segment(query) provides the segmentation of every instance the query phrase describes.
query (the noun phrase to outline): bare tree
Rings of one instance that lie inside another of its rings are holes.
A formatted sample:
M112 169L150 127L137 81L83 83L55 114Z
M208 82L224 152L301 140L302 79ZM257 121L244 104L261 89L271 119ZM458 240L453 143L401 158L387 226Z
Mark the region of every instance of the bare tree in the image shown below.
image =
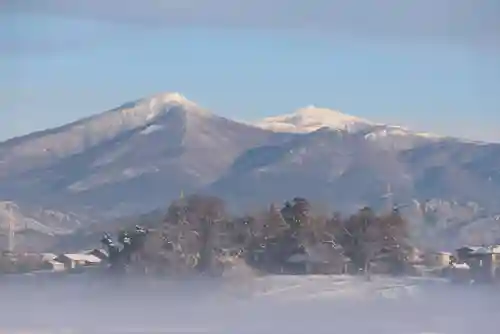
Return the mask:
M175 252L179 253L179 256L186 261L186 265L195 267L199 271L204 272L211 271L215 265L215 249L218 245L219 231L223 230L221 224L227 224L225 207L224 203L221 199L210 196L192 195L171 205L165 218L164 228L167 239L174 244L173 248Z
M345 222L341 224L342 231L339 238L347 256L349 256L354 264L369 278L372 263L383 248L379 219L375 214L372 209L365 207L360 210L357 214L353 215Z
M266 211L261 219L263 220L263 228L262 232L267 239L276 238L282 236L284 232L288 227L288 226L278 207L274 204L272 204L267 211Z
M407 261L412 248L410 242L408 222L401 216L398 210L394 210L388 215L381 217L381 224L380 228L383 239L383 249L394 273L400 273L404 270L404 266Z
M343 264L344 255L351 259L352 263L369 277L374 263L389 263L395 271L405 263L409 247L408 224L397 211L385 216L378 216L369 208L365 208L345 219L339 213L329 217L314 215L310 204L307 199L298 197L285 203L281 209L273 205L258 214L229 218L226 213L224 202L220 199L212 196L193 195L173 202L169 207L162 223L152 229L145 239L139 240L141 252L138 262L143 262L145 266L158 270L167 268L176 273L210 273L219 272L224 264L233 262L234 258L245 258L253 265L272 272L284 266L291 255L304 251L319 254L334 265Z

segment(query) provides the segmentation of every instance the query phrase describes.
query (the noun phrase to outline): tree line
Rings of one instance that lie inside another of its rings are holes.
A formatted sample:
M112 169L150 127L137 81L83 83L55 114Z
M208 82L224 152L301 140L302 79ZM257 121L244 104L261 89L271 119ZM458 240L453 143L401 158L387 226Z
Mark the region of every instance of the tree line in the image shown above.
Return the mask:
M162 218L128 221L134 228L117 231L117 242L113 241L113 234L105 234L100 241L108 249L110 266L119 272L130 263L133 269L173 274L194 273L221 274L229 266L239 262L265 273L360 273L369 274L375 270L390 274L404 273L408 261L408 257L412 249L407 222L396 210L379 214L366 207L351 215L343 216L337 213L323 215L316 212L310 202L305 198L296 197L280 205L272 204L263 210L242 216L229 215L223 200L214 196L193 195L173 201ZM18 258L15 264L7 255L0 257L0 270L5 272L16 271L27 271L31 268L39 267L39 261L34 265L31 259ZM144 231L141 226L148 227Z
M304 198L296 197L279 206L273 204L258 213L241 216L230 216L222 199L211 196L193 195L175 201L170 205L163 219L150 225L148 236L141 249L134 253L134 264L145 270L159 270L163 272L193 272L219 274L236 260L241 261L260 271L271 273L286 273L345 272L370 274L376 267L380 271L390 274L404 273L412 247L407 222L396 209L391 212L378 214L368 207L362 208L354 214L345 217L339 214L327 216L315 213L310 202Z

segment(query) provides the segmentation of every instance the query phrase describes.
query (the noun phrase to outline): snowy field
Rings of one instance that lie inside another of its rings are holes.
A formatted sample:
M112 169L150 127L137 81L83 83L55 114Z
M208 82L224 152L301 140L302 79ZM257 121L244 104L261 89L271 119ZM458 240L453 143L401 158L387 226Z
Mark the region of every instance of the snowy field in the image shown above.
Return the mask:
M298 333L333 334L337 333L418 334L465 334L485 332L493 333L498 331L500 308L500 287L450 285L440 280L402 279L375 277L370 283L358 278L339 276L273 276L261 278L231 279L220 281L199 280L189 282L145 281L126 282L98 281L77 277L46 280L15 277L0 280L0 333L212 333L236 334L265 333Z

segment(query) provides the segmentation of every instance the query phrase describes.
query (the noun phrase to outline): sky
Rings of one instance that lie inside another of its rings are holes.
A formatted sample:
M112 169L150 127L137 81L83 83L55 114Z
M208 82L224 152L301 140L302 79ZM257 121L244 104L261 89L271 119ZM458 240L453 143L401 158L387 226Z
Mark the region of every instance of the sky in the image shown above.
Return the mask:
M418 130L473 139L500 142L500 0L426 0L414 1L382 0L347 1L335 0L255 0L251 1L207 0L108 0L104 1L88 0L0 0L0 140L59 125L115 107L129 101L161 92L175 91L220 115L243 120L255 120L268 116L292 112L296 109L312 104L380 122L399 124Z

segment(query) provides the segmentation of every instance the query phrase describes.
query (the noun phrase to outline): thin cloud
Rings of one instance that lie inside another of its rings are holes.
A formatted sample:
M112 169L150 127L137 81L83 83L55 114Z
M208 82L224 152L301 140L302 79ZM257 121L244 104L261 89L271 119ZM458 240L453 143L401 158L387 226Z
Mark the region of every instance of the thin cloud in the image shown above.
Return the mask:
M472 47L492 47L496 49L500 47L500 0L425 0L413 1L391 0L267 0L162 0L26 0L22 1L9 1L3 10L14 12L48 13L69 17L85 18L117 23L136 24L147 27L225 27L267 29L306 29L335 34L374 39L388 39L396 42L451 43Z
M138 29L118 29L121 28L129 28L118 25L107 23L103 21L89 20L82 19L76 20L72 17L67 15L63 16L51 14L49 18L47 15L31 15L34 13L20 13L16 11L4 11L0 13L0 55L27 55L53 53L57 53L67 51L72 51L83 50L100 46L110 42L124 41L126 37L130 37ZM126 34L119 34L120 30L122 32L126 31Z

